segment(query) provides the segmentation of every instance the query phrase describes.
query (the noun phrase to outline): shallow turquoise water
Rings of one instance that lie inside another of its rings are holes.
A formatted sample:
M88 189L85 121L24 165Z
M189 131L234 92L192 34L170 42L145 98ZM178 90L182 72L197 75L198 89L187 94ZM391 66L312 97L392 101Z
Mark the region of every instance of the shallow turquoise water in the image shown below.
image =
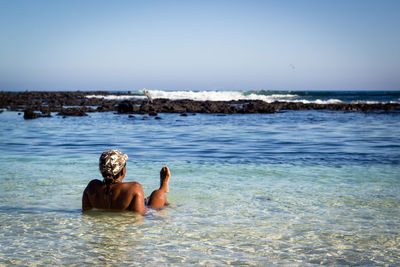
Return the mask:
M26 121L14 112L3 112L0 116L0 182L0 264L43 265L78 264L187 265L253 265L286 264L303 266L322 263L330 265L398 265L400 252L400 114L373 114L307 111L272 114L219 116L215 115L200 115L184 117L173 114L161 114L162 120L135 118L110 113L94 114L84 118L48 118ZM159 171L163 165L168 165L172 173L168 197L171 207L159 212L151 211L144 216L126 212L110 212L94 211L82 214L80 210L82 191L91 179L100 178L97 162L102 150L117 148L129 155L127 181L139 181L142 185L147 196L158 186Z

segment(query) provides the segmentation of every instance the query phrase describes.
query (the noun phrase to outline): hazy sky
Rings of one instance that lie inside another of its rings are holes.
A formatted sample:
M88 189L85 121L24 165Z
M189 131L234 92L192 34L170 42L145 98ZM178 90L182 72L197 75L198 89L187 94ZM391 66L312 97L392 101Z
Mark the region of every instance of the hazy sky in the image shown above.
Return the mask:
M0 90L137 90L142 88L168 90L248 90L252 89L279 90L400 90L400 1L375 0L313 1L250 1L217 1L82 1L0 0Z

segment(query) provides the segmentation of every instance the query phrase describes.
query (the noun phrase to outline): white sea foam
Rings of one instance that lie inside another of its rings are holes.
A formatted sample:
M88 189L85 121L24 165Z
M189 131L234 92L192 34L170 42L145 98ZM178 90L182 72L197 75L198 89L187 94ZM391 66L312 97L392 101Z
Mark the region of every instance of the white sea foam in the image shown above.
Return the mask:
M355 104L378 104L382 102L377 101L353 101L350 103ZM392 101L391 101L388 103L397 103Z
M338 99L336 99L322 100L318 99L314 101L308 101L309 103L324 104L337 104L342 103L344 102ZM308 103L303 100L302 101L304 103Z
M153 99L159 99L163 98L173 100L180 100L187 99L199 101L221 101L244 100L261 100L266 102L283 101L288 101L298 96L294 94L279 94L265 95L253 93L246 95L239 91L172 91L152 90L148 90ZM144 95L87 95L86 98L101 98L107 100L119 100L140 99L144 99L147 97Z
M199 92L191 91L168 91L154 90L150 90L151 95L155 98L165 98L173 100L178 100L187 99L201 101L221 101L244 100L262 100L266 102L281 101L281 100L290 99L297 97L297 95L289 94L280 94L266 95L251 93L253 94L246 95L239 91L197 91Z
M302 99L298 99L299 96L295 94L272 94L270 95L254 93L246 94L240 91L172 91L152 90L148 90L153 99L160 99L181 100L186 99L200 101L223 101L246 100L261 100L265 102L270 103L277 101L284 102L298 102L305 103L328 104L333 104L342 103L342 101L338 99L321 100L319 99L313 101ZM146 95L88 95L87 98L101 98L107 100L120 100L118 101L134 99L146 99Z
M305 94L301 92L269 91L259 90L261 91L174 91L152 90L148 90L153 99L161 99L161 98L173 100L179 100L186 99L200 101L222 101L245 100L261 100L268 103L277 101L282 102L288 102L303 103L307 104L311 103L320 104L337 104L341 103L364 104L391 103L399 104L400 100L383 101L379 101L371 99L367 96L366 98L362 93L360 96L360 100L349 100L346 94L341 94L338 92L337 98L324 98L324 94L322 94L322 99L318 98L321 97L320 93L314 93L311 91ZM147 98L142 91L138 91L133 94L119 94L97 95L87 95L86 98L98 98L106 100L115 100L119 101L135 99L136 100L147 99ZM330 94L334 97L336 95Z
M135 99L144 99L148 98L144 95L143 96L139 95L87 95L86 98L98 98L106 100L115 100L119 101Z

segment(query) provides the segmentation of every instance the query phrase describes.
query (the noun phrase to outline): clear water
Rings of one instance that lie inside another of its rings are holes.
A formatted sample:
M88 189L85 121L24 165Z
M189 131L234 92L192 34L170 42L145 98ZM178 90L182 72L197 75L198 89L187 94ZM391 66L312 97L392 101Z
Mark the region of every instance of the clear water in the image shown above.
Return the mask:
M15 112L4 111L0 116L0 264L35 265L84 265L95 264L152 266L156 264L167 265L258 265L283 264L303 266L323 263L330 265L400 265L400 113L350 113L323 111L299 111L274 114L228 115L201 115L182 117L176 114L160 114L162 120L136 118L108 113L95 113L85 117L57 117L25 120ZM91 179L101 178L98 169L98 158L102 151L116 148L129 155L127 181L139 181L148 196L158 185L161 166L168 165L172 173L168 197L171 207L159 212L151 211L143 217L129 212L114 212L92 211L84 214L80 211L82 191Z

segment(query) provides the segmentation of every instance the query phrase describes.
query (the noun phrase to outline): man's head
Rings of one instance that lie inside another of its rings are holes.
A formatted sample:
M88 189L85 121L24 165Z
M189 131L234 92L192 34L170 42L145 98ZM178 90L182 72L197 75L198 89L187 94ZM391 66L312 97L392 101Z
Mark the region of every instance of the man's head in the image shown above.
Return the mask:
M118 177L120 172L122 171L125 166L128 159L128 155L124 154L117 150L111 150L103 152L99 160L99 168L102 175L105 179L114 179Z

